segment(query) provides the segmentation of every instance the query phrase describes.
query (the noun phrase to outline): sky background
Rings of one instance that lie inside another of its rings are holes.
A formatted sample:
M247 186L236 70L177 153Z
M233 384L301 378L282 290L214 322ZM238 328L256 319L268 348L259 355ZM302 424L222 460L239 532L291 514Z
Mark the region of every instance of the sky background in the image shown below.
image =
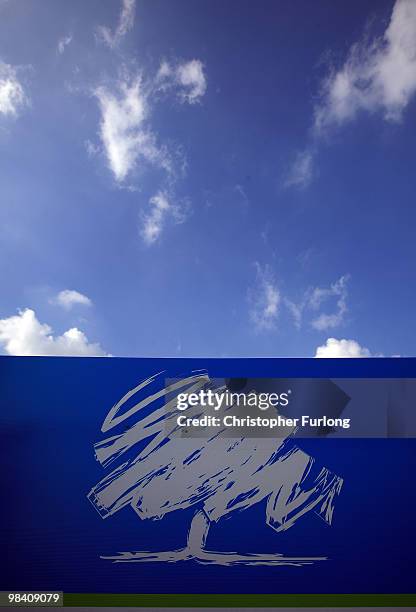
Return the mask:
M414 356L415 266L416 0L335 3L330 0L303 1L131 0L0 0L0 349L3 354L62 354L134 356Z

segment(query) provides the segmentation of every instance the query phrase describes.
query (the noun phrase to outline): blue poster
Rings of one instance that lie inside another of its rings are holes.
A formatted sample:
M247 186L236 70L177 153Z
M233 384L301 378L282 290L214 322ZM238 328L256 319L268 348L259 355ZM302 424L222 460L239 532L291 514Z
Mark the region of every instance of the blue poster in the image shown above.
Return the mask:
M1 405L0 436L2 454L1 487L1 534L3 555L0 590L47 590L77 593L410 593L414 589L413 560L416 455L414 405L416 360L150 359L80 358L0 358Z

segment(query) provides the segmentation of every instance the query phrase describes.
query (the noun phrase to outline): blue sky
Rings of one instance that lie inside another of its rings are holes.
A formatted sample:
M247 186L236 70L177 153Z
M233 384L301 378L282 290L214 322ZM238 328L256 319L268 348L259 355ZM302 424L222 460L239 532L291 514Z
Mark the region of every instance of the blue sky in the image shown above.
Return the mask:
M124 356L319 356L414 355L415 257L416 2L412 0L335 3L329 0L301 1L103 0L61 1L0 0L0 314L0 349L5 354L108 354Z

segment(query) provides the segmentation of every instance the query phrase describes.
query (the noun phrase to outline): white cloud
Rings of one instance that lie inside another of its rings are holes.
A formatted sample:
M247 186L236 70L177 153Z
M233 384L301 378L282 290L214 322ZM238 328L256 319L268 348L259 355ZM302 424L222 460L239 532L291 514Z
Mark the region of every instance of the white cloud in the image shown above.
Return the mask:
M315 357L318 358L347 358L370 357L372 356L369 350L365 347L360 346L359 343L354 340L328 338L324 345L317 347Z
M314 116L311 134L311 146L303 152L298 153L288 177L283 184L287 187L305 187L314 179L317 151L317 147L322 138L328 136L332 128L339 127L354 120L359 113L381 114L385 121L400 122L406 108L416 93L416 0L396 0L389 23L383 35L370 40L368 36L352 45L341 67L331 69L322 84L319 98L314 108Z
M273 277L268 267L262 267L256 262L257 277L255 285L249 293L249 299L251 303L250 317L258 331L270 330L275 328L279 314L279 308L281 300L281 296Z
M66 47L71 43L73 38L71 33L70 35L64 36L58 41L58 52L61 56L64 52Z
M63 307L64 309L69 310L75 305L91 306L92 302L90 298L83 294L75 290L70 290L66 289L59 292L57 296L51 300L51 302Z
M101 112L100 135L111 171L118 182L123 182L131 171L135 168L139 159L159 166L170 172L172 171L168 154L164 149L157 146L154 134L145 127L148 109L140 78L131 79L126 75L118 84L115 91L102 87L97 88L94 93L98 100Z
M173 70L170 65L167 61L163 60L160 65L158 72L156 76L156 82L160 83L169 78L172 77L173 71ZM162 87L163 89L163 85L161 85Z
M313 176L313 169L314 155L312 150L307 149L298 153L294 161L284 182L284 187L295 187L302 188L307 187L312 180Z
M148 245L155 243L160 237L168 217L170 216L177 223L181 223L185 221L187 216L187 211L186 206L182 205L172 204L171 199L165 192L159 192L150 199L149 203L151 208L147 213L142 215L142 222L141 235L145 243Z
M93 157L97 155L100 151L100 147L98 146L90 140L86 139L84 142L85 147L88 157L92 158Z
M286 298L284 301L285 304L292 316L294 325L297 329L301 328L303 312L304 304L297 304Z
M197 102L205 93L207 85L202 62L194 59L186 63L179 65L177 69L177 80L184 88L186 90L181 93L181 98L191 104Z
M328 287L317 287L308 289L299 302L294 302L285 296L283 302L291 315L294 324L297 329L301 328L303 320L310 311L314 312L314 316L311 321L311 326L318 330L324 330L336 327L344 322L344 318L348 310L347 304L349 275L344 275ZM330 313L322 313L318 315L318 311L329 301L335 302L334 312Z
M28 104L28 99L21 84L18 79L16 70L11 66L0 61L0 114L9 117L17 117L21 109Z
M344 317L348 310L347 305L347 299L348 293L347 284L349 279L349 275L344 275L328 288L315 288L308 293L307 302L308 307L314 310L318 310L324 302L331 298L336 298L336 309L334 313L330 314L323 313L312 320L312 326L318 330L327 330L338 326L343 323Z
M180 63L175 66L171 66L167 61L162 61L156 77L157 88L164 91L174 86L179 87L178 95L181 100L190 104L194 104L200 100L206 92L207 84L203 63L200 60L194 59L191 61Z
M333 71L325 81L323 85L321 101L315 108L315 129L317 134L324 132L331 126L341 125L355 118L359 111L382 112L387 121L400 121L403 112L416 91L416 2L412 0L397 0L394 6L390 22L383 36L370 42L363 42L353 45L343 66L337 71Z
M122 5L118 23L114 33L107 26L98 26L98 32L100 37L110 48L114 48L118 46L124 36L133 28L135 12L135 0L122 0Z
M30 309L26 309L17 315L8 318L0 319L0 343L6 354L23 356L38 355L90 356L105 356L106 354L98 343L90 343L84 333L77 328L71 328L59 336L54 336L50 326L39 322L34 311Z

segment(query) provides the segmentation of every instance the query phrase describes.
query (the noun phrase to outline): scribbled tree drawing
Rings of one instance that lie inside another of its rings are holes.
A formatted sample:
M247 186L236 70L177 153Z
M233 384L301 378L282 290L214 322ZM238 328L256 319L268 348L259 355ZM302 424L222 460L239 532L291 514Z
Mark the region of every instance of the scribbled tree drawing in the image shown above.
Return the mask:
M233 439L223 437L220 431L207 432L206 437L181 437L177 423L176 395L180 392L194 393L213 384L206 373L196 373L150 393L149 389L162 380L161 373L148 378L126 394L109 412L102 426L103 434L112 430L119 431L94 445L96 458L104 468L114 468L89 492L88 497L102 518L107 518L129 505L141 519L159 520L168 513L193 507L195 511L188 533L186 545L182 549L167 551L129 551L103 557L118 562L173 562L192 559L202 563L230 564L284 564L301 565L324 559L325 557L286 557L280 554L255 554L207 550L207 542L210 526L225 516L242 511L257 503L266 502L266 523L276 532L287 530L306 514L313 511L331 525L335 499L342 487L342 478L319 466L314 459L297 447L289 432L285 437L261 439L244 437ZM126 454L136 445L141 446L133 458L126 459ZM195 417L202 414L203 410L198 406L194 410Z

